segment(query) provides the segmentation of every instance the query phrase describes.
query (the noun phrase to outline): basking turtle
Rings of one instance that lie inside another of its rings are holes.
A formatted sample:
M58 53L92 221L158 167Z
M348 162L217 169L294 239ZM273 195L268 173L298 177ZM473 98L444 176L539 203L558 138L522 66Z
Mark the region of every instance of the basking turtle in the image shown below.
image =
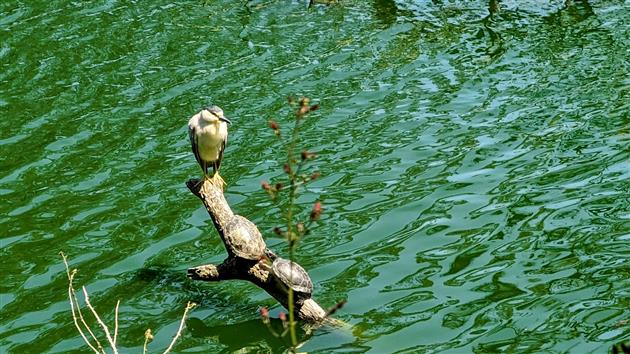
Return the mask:
M298 264L282 258L278 257L273 260L272 267L272 272L284 287L293 289L295 293L302 301L311 297L313 286L312 282L307 272Z
M247 219L239 215L234 215L227 224L224 229L224 237L229 255L250 260L259 260L265 255L266 245L261 234L255 225Z

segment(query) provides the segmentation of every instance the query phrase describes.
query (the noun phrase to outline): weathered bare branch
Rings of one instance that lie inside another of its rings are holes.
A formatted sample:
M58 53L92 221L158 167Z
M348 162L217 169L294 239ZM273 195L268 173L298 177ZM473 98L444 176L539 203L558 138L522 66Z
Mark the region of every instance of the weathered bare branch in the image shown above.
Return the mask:
M246 259L235 256L235 252L230 249L231 245L225 242L226 237L224 231L226 226L235 215L229 206L223 194L222 184L212 179L201 181L192 178L186 183L191 192L202 201L212 220L225 246L229 256L220 265L203 265L188 269L188 277L194 280L216 281L236 279L249 281L263 289L281 304L288 309L288 292L286 286L282 286L279 280L272 271L270 262L264 258L257 260ZM321 322L327 319L326 312L312 298L294 297L293 302L295 313L300 319L310 322Z

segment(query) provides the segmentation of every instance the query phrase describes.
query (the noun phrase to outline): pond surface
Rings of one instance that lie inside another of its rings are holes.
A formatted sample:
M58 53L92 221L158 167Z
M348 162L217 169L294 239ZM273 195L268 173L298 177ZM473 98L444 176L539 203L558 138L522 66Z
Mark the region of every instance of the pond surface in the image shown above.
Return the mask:
M282 309L263 291L245 282L197 283L185 279L187 267L223 260L225 251L202 204L186 189L184 181L201 173L190 150L186 127L188 118L209 102L220 105L234 122L221 171L229 186L225 195L235 211L257 223L271 247L286 256L286 243L271 231L283 221L259 183L282 176L283 149L266 123L273 118L285 129L293 119L285 97L305 95L322 105L306 119L300 145L319 153L309 168L323 175L297 199L303 218L318 198L325 209L322 218L298 246L297 259L313 277L316 301L327 307L346 297L349 302L337 315L354 327L349 332L322 329L303 339L302 351L317 352L606 352L613 344L630 338L630 6L627 1L512 1L341 1L340 5L305 7L305 1L82 2L60 1L3 2L0 6L0 274L0 353L83 352L87 351L73 325L67 295L67 281L59 250L69 255L71 267L79 269L75 285L86 285L96 308L112 323L116 299L120 299L120 351L141 352L145 328L153 329L152 353L165 349L176 330L186 301L198 301L175 352L282 352L288 345L270 334L259 319L258 308L269 305L275 318Z

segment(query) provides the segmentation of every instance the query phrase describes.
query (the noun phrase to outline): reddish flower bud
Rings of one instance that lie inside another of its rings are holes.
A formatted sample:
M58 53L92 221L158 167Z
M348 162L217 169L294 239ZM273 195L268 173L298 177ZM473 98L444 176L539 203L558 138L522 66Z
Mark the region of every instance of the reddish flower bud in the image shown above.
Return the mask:
M302 117L307 113L308 113L310 109L309 105L310 99L306 97L301 97L299 101L299 106L300 106L296 112L296 116L298 119Z
M292 170L290 165L288 164L284 164L283 169L285 173L290 174L291 174Z
M271 185L266 181L262 181L261 184L261 186L264 190L269 191L271 189Z
M315 157L316 157L316 153L306 151L302 151L301 154L301 159L304 160L311 159Z
M311 220L318 220L322 212L322 209L320 201L317 201L313 206L310 216Z
M310 108L310 110L311 112L316 110L319 109L320 105L318 104L314 104L316 105L312 105Z
M279 127L278 123L272 120L269 120L268 123L270 128L274 130L278 130L279 128Z
M296 115L298 118L301 117L309 111L309 107L307 106L301 106L298 110L296 114Z
M267 308L266 307L262 307L260 310L260 315L265 319L267 319L269 316L269 312Z
M314 172L311 176L310 179L313 180L317 179L321 174L319 171Z
M284 322L288 321L287 320L286 314L285 313L281 311L280 313L279 311L279 318Z

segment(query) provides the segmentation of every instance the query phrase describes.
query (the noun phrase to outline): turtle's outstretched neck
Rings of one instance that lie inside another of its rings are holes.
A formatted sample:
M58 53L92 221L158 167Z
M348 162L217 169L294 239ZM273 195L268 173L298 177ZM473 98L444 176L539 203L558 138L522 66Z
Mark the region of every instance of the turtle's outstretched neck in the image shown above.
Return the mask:
M299 296L293 296L293 306L297 317L305 321L316 323L335 323L329 319L326 311L311 298L312 284L308 273L295 262L293 267L300 272L291 273L288 261L282 259L267 247L261 234L255 225L244 217L233 213L223 194L222 184L209 180L200 181L195 179L187 181L187 186L193 194L200 198L209 214L226 248L228 256L220 265L203 265L188 269L188 277L194 280L215 281L234 279L247 280L262 288L284 306L288 309L288 289L292 288Z

